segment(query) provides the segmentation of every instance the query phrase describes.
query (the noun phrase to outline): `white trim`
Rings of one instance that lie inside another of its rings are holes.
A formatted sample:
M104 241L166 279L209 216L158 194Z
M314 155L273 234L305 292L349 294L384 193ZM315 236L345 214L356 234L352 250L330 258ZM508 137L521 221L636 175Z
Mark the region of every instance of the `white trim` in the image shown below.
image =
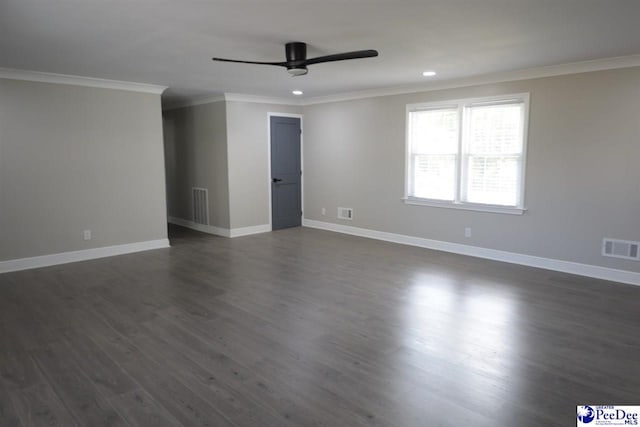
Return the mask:
M520 93L508 93L488 96L484 96L467 98L449 99L441 101L430 101L426 102L410 103L406 105L407 113L412 112L428 110L452 109L457 108L462 104L465 107L488 106L519 103L528 104L530 100L530 92L522 92Z
M0 261L0 273L4 273L69 263L113 256L170 247L169 239L160 239L112 246L111 246L59 253L33 257L3 261Z
M325 103L346 101L384 96L434 91L439 90L523 80L589 72L634 67L640 66L640 54L626 56L600 59L587 61L510 71L493 73L484 75L465 78L453 79L439 82L435 80L428 84L412 85L358 91L332 95L313 97L302 100L301 105L312 105Z
M495 213L517 215L521 215L527 212L525 208L494 205L475 204L469 203L458 203L425 199L407 197L401 199L405 204L410 205L424 206L442 208L465 210L491 213Z
M175 217L168 217L168 221L169 223L185 227L194 230L214 235L225 237L231 237L230 229L206 225L198 224L192 221L179 218Z
M271 183L272 179L271 170L271 126L270 128L271 117L287 117L300 119L300 127L301 131L300 136L300 165L302 174L301 175L300 187L301 197L301 209L302 213L301 216L304 217L304 134L303 115L301 114L289 113L267 112L267 133L268 137L267 144L267 165L268 175L267 179L268 193L269 226L271 231L273 226L272 219L272 188Z
M174 102L170 102L165 106L163 106L163 111L168 111L182 108L195 106L225 101L224 95L215 95L213 96L208 96L200 97L189 100L183 100Z
M261 225L244 227L240 228L235 228L230 230L230 237L232 238L239 237L268 232L272 232L270 224L263 224Z
M293 113L288 113L272 112L268 112L268 114L272 116L283 117L296 118L300 118L302 123L303 114Z
M148 93L160 95L167 89L167 86L111 80L71 75L59 74L33 71L0 68L0 78L47 83L71 85L109 89Z
M223 98L227 101L232 101L252 103L268 104L285 105L291 105L293 106L302 105L302 102L298 99L292 99L276 97L272 97L255 95L240 94L234 93L225 93Z
M528 255L473 246L429 239L355 227L307 219L303 219L303 226L352 235L447 252L510 263L556 271L640 286L640 273L566 261Z
M223 237L232 238L267 232L271 232L271 228L270 224L265 224L231 229L218 227L209 225L204 225L195 223L192 221L170 216L168 219L169 223L185 227L197 231Z
M291 99L283 98L241 94L225 93L221 95L205 96L201 96L190 99L182 100L174 102L170 102L165 106L163 106L163 111L166 111L183 108L224 101L245 102L249 103L268 104L294 106L303 106L302 102L298 99Z

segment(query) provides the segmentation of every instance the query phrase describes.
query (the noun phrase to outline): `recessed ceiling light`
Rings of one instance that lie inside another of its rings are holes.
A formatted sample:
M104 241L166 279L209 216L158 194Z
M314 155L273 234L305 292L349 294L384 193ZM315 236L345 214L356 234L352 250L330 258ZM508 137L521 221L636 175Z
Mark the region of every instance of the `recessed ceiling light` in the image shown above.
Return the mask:
M436 75L436 72L434 71L425 71L421 74L426 77L431 77Z
M293 94L298 96L303 94L304 93L300 90L293 90L292 93Z

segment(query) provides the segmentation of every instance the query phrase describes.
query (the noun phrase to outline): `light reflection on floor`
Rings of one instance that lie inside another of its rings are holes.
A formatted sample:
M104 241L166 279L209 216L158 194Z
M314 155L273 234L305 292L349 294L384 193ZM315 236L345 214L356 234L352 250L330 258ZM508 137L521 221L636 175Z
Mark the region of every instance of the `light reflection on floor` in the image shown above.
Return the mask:
M480 280L474 283L464 282L451 275L416 274L410 281L402 315L404 335L401 340L403 347L393 354L398 366L411 366L415 368L399 372L406 377L394 385L406 384L397 391L406 395L414 393L419 383L428 384L433 396L459 397L462 406L456 410L466 410L476 405L489 412L499 409L501 398L512 391L514 370L513 359L504 356L518 347L518 336L514 331L519 301L512 296L495 290L495 283L486 287ZM471 411L468 417L473 418Z

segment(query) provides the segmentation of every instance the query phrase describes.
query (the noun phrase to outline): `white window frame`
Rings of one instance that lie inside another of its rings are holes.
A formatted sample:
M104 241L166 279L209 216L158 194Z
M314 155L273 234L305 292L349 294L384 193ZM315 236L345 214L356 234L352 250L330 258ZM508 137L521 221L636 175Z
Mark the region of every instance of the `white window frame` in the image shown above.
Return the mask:
M521 215L526 211L524 203L525 197L526 162L529 113L529 93L511 94L423 103L406 104L405 152L405 184L403 200L405 204L488 212ZM523 103L523 143L521 160L520 203L515 206L506 206L487 204L464 202L462 198L463 161L465 154L463 149L465 132L463 126L466 126L467 107L486 104L491 105L518 102ZM412 182L410 159L411 159L410 142L410 112L433 109L449 109L457 108L459 124L458 149L456 169L455 196L455 201L447 201L414 197L409 195Z

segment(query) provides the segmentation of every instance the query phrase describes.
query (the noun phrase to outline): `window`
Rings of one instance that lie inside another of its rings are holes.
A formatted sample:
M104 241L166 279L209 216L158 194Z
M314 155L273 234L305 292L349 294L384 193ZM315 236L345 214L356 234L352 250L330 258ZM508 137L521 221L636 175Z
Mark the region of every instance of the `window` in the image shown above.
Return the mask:
M523 199L528 101L528 93L498 97L451 101L442 103L412 104L407 106L407 168L405 201L408 203L509 213L520 213L524 212Z

